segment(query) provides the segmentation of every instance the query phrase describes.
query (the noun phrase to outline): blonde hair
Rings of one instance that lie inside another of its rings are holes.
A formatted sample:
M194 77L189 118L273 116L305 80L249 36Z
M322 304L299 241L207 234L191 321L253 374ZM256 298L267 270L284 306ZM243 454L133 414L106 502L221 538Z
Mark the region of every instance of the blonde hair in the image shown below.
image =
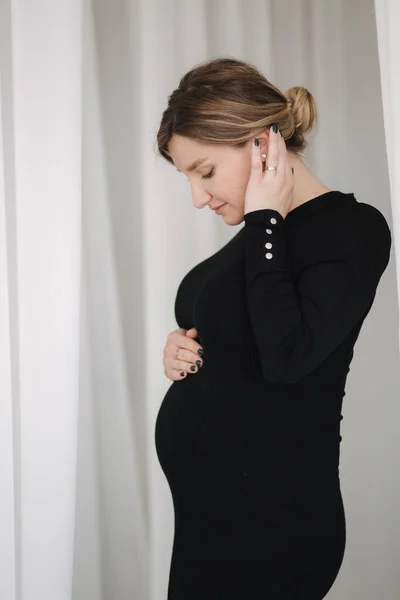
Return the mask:
M315 101L311 93L303 86L294 86L286 90L285 94L269 82L256 66L233 58L216 58L198 64L182 77L177 87L168 98L168 107L164 110L157 134L158 153L173 165L172 159L168 151L168 144L174 134L187 137L203 143L216 144L226 144L242 147L251 139L262 133L276 122L286 143L287 149L296 154L300 155L308 145L305 136L312 128L317 118L317 110Z

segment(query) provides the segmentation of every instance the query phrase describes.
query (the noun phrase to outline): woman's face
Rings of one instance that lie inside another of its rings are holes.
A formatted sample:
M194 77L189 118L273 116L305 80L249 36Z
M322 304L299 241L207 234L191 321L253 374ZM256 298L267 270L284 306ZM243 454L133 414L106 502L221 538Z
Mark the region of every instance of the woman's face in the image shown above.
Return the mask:
M202 208L208 205L213 208L225 203L218 216L223 217L227 225L238 225L244 220L244 203L246 190L251 168L251 139L243 148L236 148L232 146L201 143L174 133L168 145L168 149L177 170L185 174L190 183L193 203L196 208ZM189 167L195 162L203 158L207 159L193 169L189 171Z

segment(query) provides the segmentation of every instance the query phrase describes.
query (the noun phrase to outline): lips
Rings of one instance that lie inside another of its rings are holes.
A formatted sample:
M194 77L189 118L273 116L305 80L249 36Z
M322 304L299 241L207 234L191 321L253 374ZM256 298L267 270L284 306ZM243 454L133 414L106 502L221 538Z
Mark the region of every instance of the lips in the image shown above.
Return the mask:
M213 208L211 209L215 211L217 210L226 204L227 203L224 203L220 205Z

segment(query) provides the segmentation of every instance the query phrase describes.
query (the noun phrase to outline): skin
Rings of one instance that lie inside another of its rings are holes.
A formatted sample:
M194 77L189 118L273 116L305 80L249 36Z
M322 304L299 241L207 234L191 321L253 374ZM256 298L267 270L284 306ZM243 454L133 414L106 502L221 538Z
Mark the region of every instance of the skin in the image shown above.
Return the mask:
M219 145L202 143L195 140L174 134L168 145L168 149L176 169L186 175L191 186L191 190L194 207L199 209L208 206L215 207L227 202L220 212L226 224L233 226L242 223L244 219L244 207L246 190L251 170L252 150L253 138L242 148L236 148L227 144ZM321 183L306 166L300 157L288 150L289 165L295 169L294 178L294 185L291 205L289 211L314 198L331 190ZM260 159L262 153L268 154L269 128L258 136L260 143L259 147ZM207 160L202 163L193 171L188 170L189 166L198 159L207 156ZM211 178L203 178L211 173Z

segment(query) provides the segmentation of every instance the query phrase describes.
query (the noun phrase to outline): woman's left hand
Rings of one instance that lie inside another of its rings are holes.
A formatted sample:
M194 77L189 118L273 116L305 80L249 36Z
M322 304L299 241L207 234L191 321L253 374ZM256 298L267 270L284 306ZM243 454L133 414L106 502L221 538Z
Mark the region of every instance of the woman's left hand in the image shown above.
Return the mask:
M277 211L285 218L291 207L293 196L294 179L291 167L289 166L286 145L279 131L276 133L270 127L268 148L266 162L266 166L276 166L278 170L274 171L263 170L263 165L260 154L260 148L252 142L252 159L250 177L247 185L245 197L244 214L263 209L272 209Z

